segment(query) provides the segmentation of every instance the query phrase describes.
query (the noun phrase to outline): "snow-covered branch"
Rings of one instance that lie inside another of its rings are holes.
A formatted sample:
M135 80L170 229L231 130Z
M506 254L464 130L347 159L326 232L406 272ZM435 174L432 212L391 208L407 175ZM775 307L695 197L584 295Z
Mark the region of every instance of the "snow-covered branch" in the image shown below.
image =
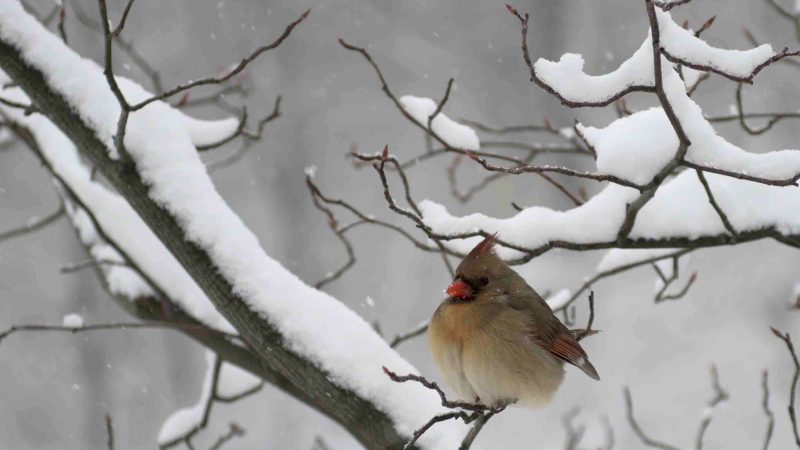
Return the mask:
M360 317L331 297L308 286L264 253L254 236L230 210L213 187L198 156L182 114L126 79L105 75L99 66L78 56L23 11L16 1L0 4L0 65L43 113L82 151L136 212L153 234L149 235L140 229L117 230L121 236L129 233L140 247L142 236L155 236L169 250L212 304L260 357L263 364L302 393L299 397L342 424L368 448L390 448L404 442L403 436L415 428L419 415L434 415L440 407L434 396L391 382L381 374L381 363L412 373L414 368L395 353ZM446 426L426 435L421 445L449 447L461 439L462 427ZM128 112L127 120L118 121L123 103L146 106ZM326 324L333 320L340 324L332 337ZM90 191L85 181L76 182ZM114 213L94 211L99 216ZM60 158L54 168L64 163Z

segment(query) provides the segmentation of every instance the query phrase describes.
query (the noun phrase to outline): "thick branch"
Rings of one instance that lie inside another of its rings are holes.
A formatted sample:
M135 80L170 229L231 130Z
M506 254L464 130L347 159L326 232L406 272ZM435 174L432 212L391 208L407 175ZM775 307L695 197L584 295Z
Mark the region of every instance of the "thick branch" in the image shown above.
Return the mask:
M149 198L149 188L143 182L131 162L121 162L110 159L107 147L97 138L95 133L63 98L52 90L40 71L27 65L17 49L3 40L0 44L0 65L43 111L45 115L57 125L96 166L109 182L119 191L178 260L220 311L259 355L265 371L272 375L268 378L283 380L290 387L289 391L340 423L368 448L398 448L404 442L385 413L377 410L371 402L332 382L329 376L310 362L287 348L282 337L269 322L252 311L235 292L232 285L219 271L207 253L196 244L186 239L186 234L172 213Z

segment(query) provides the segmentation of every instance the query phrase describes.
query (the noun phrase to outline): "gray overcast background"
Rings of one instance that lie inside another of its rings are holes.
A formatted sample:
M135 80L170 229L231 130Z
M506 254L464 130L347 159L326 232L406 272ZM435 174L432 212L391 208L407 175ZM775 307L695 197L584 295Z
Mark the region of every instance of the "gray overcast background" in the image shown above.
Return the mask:
M344 252L309 199L302 168L317 165L317 183L329 195L347 198L367 211L408 226L386 209L373 170L355 170L344 156L353 143L370 152L389 144L393 152L406 158L424 151L421 133L406 122L381 92L375 75L361 58L336 44L337 36L369 48L397 93L439 98L449 77L457 79L446 114L506 125L540 122L544 117L563 127L577 117L591 125L606 125L614 111L567 110L529 82L520 54L518 25L499 1L379 1L137 0L124 33L163 75L165 86L217 72L262 43L270 41L306 8L312 7L311 17L280 47L249 67L254 92L245 102L254 117L268 113L277 94L283 95L283 117L269 127L265 137L244 160L213 175L220 191L260 239L267 252L311 284L343 261ZM769 334L767 325L800 332L800 310L789 311L789 297L798 275L799 252L768 242L695 253L687 270L699 272L699 279L686 299L658 305L652 304L654 273L644 269L597 285L598 327L605 331L585 344L603 379L598 384L572 369L554 404L538 411L515 409L492 420L476 441L483 449L563 447L562 414L578 405L582 411L577 421L588 424L587 442L602 442L602 418L606 415L614 427L618 449L641 448L624 418L622 386L631 386L639 420L652 436L684 448L693 447L696 431L711 393L708 370L715 362L732 400L717 411L706 438L706 449L760 448L766 421L760 409L762 369L769 368L776 427L772 450L792 446L785 410L791 366L782 343ZM204 371L203 349L172 331L137 330L71 334L16 334L0 344L0 449L104 449L104 413L113 415L118 449L153 448L160 425L173 410L195 403ZM22 323L60 323L64 313L80 312L89 323L130 320L103 292L92 271L60 275L59 266L86 258L71 229L64 220L40 233L0 244L0 328ZM383 230L364 227L353 236L358 262L354 269L326 289L368 319L377 319L388 337L411 327L430 316L448 279L438 255L420 253L402 239ZM590 73L612 70L641 44L647 29L643 1L527 0L514 3L520 10L532 12L530 42L535 57L557 58L566 51L583 53ZM269 386L259 394L234 406L216 406L209 427L196 441L197 448L207 448L232 420L241 424L248 433L227 448L311 449L316 436L323 436L333 450L356 448L357 444L336 425ZM463 206L450 197L444 171L449 159L410 171L415 197L436 199L458 213L481 211L498 216L511 216L510 202L568 208L563 198L534 177L505 178ZM719 17L706 38L722 47L745 48L742 24L777 47L796 46L792 28L759 0L700 0L673 13L697 26L714 13ZM0 150L0 230L15 226L58 205L49 179L25 147ZM539 291L573 288L590 274L602 253L552 252L521 269ZM764 72L746 93L749 110L793 110L798 108L797 69L780 64ZM734 124L719 128L729 140L756 151L797 146L797 126L786 122L759 140L743 135ZM71 2L67 2L67 30L72 47L98 61L103 50L99 36L76 22ZM728 113L735 86L715 78L701 88L697 98L708 113ZM424 373L437 378L423 337L399 348ZM146 77L120 58L119 71L148 86ZM473 184L481 173L470 166L461 172L461 186ZM118 18L124 1L110 0L111 17ZM596 192L597 185L569 180L570 186ZM84 10L97 17L95 1L79 0ZM650 97L632 97L633 107L651 105ZM40 12L51 9L53 1L31 1ZM222 117L219 111L198 109L196 116ZM237 149L233 144L212 158Z

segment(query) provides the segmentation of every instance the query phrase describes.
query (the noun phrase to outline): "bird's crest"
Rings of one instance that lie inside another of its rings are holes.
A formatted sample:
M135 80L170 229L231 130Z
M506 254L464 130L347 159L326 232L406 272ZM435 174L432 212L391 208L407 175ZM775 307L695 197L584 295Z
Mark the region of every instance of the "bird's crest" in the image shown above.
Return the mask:
M469 252L468 257L477 257L488 253L493 251L495 245L497 240L497 233L488 236L479 243Z

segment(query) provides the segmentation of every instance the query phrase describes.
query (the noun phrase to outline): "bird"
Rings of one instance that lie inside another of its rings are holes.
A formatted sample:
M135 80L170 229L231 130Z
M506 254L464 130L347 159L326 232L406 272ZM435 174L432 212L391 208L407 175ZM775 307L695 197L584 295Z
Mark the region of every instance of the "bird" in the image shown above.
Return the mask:
M495 252L496 235L490 235L475 246L456 268L454 279L445 291L446 297L434 312L428 328L428 342L434 362L447 385L464 401L492 407L504 407L511 404L534 407L549 403L564 379L564 362L577 367L594 380L600 380L599 375L576 337L595 333L568 329L554 314L552 310L539 294Z

